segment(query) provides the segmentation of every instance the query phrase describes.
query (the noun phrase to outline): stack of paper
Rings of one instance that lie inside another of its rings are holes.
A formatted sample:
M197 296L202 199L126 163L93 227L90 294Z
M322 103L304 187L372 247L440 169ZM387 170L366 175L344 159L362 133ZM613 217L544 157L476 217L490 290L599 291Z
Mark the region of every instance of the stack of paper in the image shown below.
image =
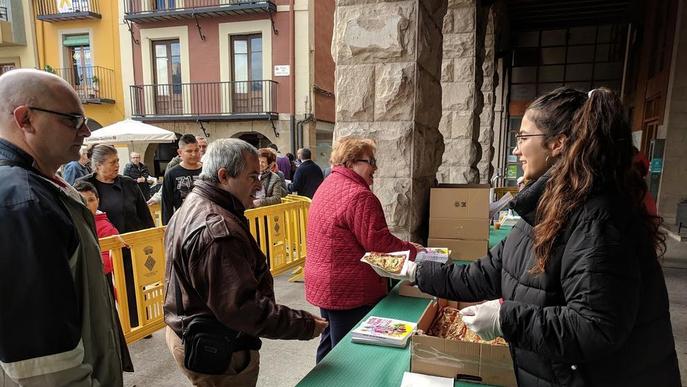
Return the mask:
M416 327L415 323L394 319L371 316L358 327L352 331L352 341L358 343L397 347L401 348L406 346L408 341Z
M426 375L417 373L408 372L404 372L404 376L400 387L454 387L454 380L450 378Z
M449 259L450 251L448 248L442 247L425 247L425 248L418 250L416 255L415 262L430 261L443 263L447 263Z

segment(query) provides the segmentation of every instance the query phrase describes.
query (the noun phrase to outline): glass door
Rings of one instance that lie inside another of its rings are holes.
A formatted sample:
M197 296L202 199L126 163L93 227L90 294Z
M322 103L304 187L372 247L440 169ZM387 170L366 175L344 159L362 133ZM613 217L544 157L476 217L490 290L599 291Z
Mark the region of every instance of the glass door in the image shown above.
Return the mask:
M153 41L154 70L155 113L159 115L176 115L183 114L183 105L181 75L180 45L178 40Z
M264 112L263 103L262 56L262 39L260 34L255 35L235 36L231 37L232 59L232 107L234 113Z

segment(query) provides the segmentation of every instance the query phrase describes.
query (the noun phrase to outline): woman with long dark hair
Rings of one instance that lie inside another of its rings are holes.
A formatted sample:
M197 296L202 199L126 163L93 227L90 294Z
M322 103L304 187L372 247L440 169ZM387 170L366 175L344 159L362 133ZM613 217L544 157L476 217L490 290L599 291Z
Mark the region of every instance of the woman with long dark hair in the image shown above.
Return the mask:
M670 319L668 297L663 274L657 258L665 249L658 218L649 214L643 203L646 185L632 165L633 154L630 130L624 119L621 102L613 92L604 88L592 90L589 95L569 89L557 89L532 103L525 114L514 153L521 161L528 184L514 199L512 206L522 217L510 234L485 257L469 265L442 265L430 262L419 263L407 278L415 280L422 291L441 297L461 301L493 300L461 310L463 322L485 339L501 336L510 344L518 384L522 386L680 386L680 378Z

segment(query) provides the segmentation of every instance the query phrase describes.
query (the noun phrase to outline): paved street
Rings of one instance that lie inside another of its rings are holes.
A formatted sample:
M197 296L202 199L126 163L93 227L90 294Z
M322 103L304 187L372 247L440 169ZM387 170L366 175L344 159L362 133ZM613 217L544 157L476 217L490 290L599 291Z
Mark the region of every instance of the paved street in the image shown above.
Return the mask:
M264 340L261 352L261 367L258 386L273 387L284 387L293 386L314 367L315 351L318 340L304 341L286 341ZM152 387L186 386L190 384L178 370L165 344L163 331L153 334L153 339L139 341L130 347L136 370L135 374L125 374L125 386ZM682 384L687 386L687 242L679 243L669 239L667 253L664 260L665 273L671 304L671 313L682 377ZM303 283L291 283L287 282L288 274L275 278L275 289L278 301L292 307L305 309L315 313L316 309L304 301Z

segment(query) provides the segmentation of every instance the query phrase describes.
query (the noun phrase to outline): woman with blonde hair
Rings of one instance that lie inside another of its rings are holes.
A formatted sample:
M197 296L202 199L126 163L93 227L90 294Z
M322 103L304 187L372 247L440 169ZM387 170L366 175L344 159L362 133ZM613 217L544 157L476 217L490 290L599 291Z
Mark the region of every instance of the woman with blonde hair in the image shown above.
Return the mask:
M381 203L371 190L377 165L375 157L376 146L371 139L344 138L336 144L331 156L332 171L330 176L320 185L313 198L308 217L306 242L308 254L305 267L305 288L307 301L320 308L321 316L329 321L329 325L322 334L315 361L320 361L372 308L387 293L388 281L380 276L367 264L359 261L366 252L388 252L410 250L413 258L417 250L413 243L400 240L389 232Z

